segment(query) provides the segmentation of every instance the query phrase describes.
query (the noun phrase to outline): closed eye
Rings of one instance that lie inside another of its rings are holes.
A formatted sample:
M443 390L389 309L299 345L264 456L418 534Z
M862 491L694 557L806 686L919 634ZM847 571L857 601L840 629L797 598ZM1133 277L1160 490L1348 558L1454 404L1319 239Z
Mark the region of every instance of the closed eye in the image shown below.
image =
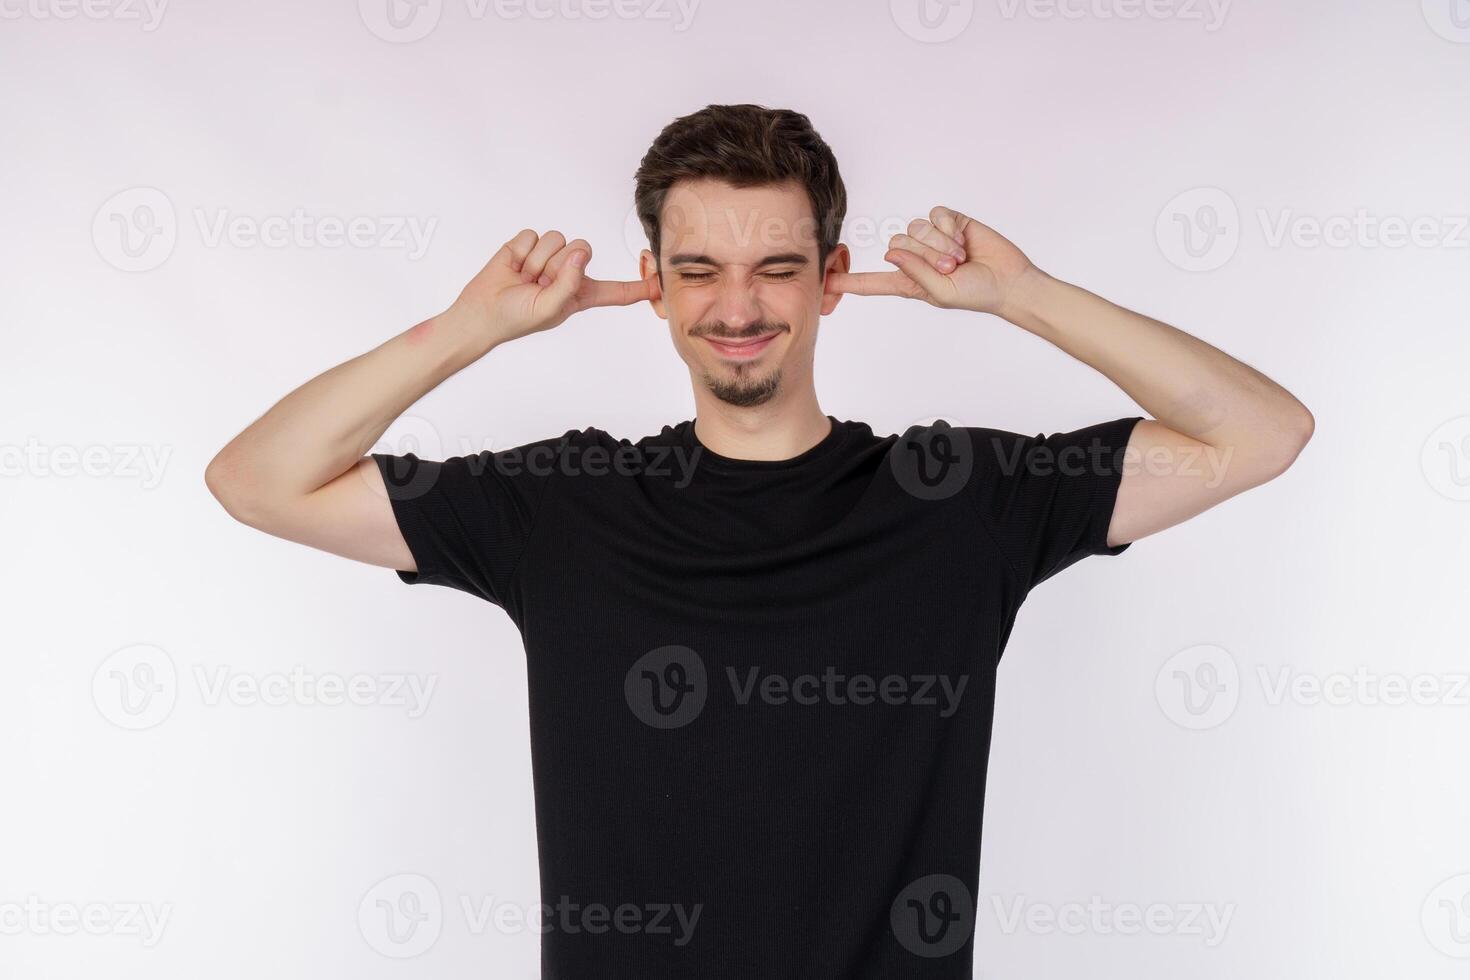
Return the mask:
M680 272L680 281L698 282L705 281L713 277L713 273ZM787 281L793 278L798 274L795 269L781 272L763 273L766 277L776 281Z

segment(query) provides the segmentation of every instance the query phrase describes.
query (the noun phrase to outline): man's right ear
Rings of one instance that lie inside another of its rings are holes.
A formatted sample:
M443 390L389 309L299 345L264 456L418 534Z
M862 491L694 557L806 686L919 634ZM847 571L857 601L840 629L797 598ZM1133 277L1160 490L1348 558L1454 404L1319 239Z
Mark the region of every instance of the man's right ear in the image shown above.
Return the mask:
M645 280L649 280L650 304L661 319L667 319L666 309L663 301L662 288L658 275L656 259L650 250L645 249L640 253L639 264L639 278Z

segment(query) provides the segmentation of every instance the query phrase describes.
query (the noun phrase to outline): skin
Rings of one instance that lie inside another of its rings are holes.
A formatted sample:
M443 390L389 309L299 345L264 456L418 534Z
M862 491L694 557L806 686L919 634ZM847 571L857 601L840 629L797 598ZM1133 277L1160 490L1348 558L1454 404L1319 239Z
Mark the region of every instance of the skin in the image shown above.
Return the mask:
M797 183L738 189L715 180L681 181L669 190L662 212L659 262L645 249L636 281L601 281L584 274L593 252L587 241L525 229L503 244L447 310L296 388L226 445L205 470L208 488L234 518L268 533L377 566L413 571L415 563L397 526L378 469L366 454L396 418L444 380L508 342L556 326L593 307L647 303L668 327L675 350L689 369L696 403L696 435L713 452L738 459L788 459L814 446L831 428L817 400L812 372L819 323L846 295L894 297L1004 318L1110 377L1152 417L1136 425L1127 453L1152 465L1126 465L1107 538L1112 546L1170 527L1287 470L1311 436L1313 417L1289 392L1251 368L1197 338L1047 275L1001 234L957 210L937 206L890 241L887 272L851 272L849 249L840 243L820 265L809 199ZM754 339L760 347L731 347Z

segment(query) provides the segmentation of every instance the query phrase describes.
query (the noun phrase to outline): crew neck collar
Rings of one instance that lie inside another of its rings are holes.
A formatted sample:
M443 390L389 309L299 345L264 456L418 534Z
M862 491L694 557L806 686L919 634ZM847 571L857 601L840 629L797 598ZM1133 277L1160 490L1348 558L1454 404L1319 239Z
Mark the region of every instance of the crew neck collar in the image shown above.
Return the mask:
M695 434L695 418L684 423L684 443L687 448L698 451L700 460L728 469L768 471L786 469L803 465L828 454L845 440L849 427L831 415L827 415L831 425L829 432L817 443L802 453L786 459L774 460L762 460L742 459L721 455L704 445Z

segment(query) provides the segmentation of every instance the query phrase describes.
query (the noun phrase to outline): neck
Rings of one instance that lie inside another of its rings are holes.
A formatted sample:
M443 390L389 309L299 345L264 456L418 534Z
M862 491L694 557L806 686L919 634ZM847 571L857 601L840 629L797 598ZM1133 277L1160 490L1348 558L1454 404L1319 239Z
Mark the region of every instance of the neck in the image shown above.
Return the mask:
M695 395L696 409L695 434L700 443L716 454L735 459L779 461L795 457L815 446L831 432L831 422L818 404L814 388L807 386L800 392L784 398L779 394L764 404L750 407L737 407L721 401L701 386L696 386Z

